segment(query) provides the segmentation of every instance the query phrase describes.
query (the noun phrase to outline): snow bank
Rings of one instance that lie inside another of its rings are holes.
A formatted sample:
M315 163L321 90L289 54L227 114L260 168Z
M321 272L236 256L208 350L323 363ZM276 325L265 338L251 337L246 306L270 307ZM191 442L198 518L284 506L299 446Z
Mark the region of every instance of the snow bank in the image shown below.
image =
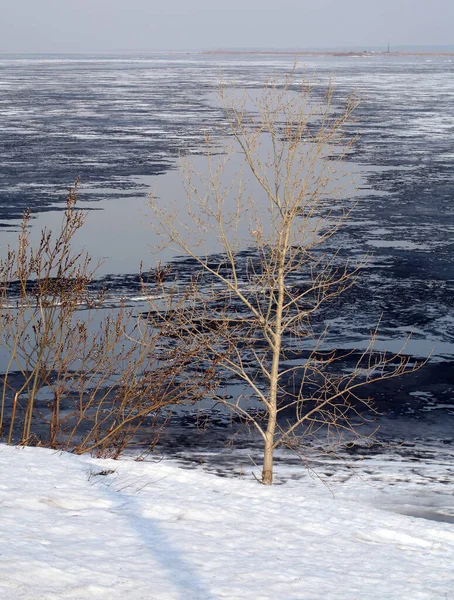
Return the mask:
M0 533L1 537L0 598L7 600L105 599L110 600L250 600L341 600L396 599L427 600L454 598L454 525L401 515L371 504L360 490L369 489L362 480L329 489L311 477L270 488L259 486L255 481L217 477L197 469L186 469L171 461L149 462L97 460L33 448L22 449L0 446Z

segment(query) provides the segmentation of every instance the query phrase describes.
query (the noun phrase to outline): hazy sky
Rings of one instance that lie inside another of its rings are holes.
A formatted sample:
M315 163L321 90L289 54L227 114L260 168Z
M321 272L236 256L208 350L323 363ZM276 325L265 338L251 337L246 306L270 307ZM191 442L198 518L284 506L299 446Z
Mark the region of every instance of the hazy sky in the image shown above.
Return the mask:
M304 48L313 47L386 46L389 40L392 45L454 45L454 0L231 0L224 2L213 0L64 0L1 0L0 17L0 52L104 52L120 50L197 49L231 47Z

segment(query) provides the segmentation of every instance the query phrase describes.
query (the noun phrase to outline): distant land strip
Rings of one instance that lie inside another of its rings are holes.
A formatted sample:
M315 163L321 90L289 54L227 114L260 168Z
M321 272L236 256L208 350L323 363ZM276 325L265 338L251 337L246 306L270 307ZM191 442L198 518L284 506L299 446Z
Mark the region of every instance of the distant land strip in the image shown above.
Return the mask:
M454 52L448 52L410 51L406 52L398 51L313 51L290 51L268 50L255 51L239 50L226 50L218 49L200 52L201 54L208 55L255 55L300 56L320 56L341 57L396 56L441 56L454 57Z

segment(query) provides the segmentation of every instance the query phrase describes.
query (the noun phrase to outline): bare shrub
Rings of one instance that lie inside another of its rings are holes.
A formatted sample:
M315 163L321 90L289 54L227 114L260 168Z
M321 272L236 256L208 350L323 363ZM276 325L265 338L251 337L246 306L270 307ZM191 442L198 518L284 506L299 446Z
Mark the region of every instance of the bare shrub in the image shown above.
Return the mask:
M197 348L191 340L183 340L172 348L166 343L164 351L162 330L149 314L143 316L122 305L114 309L106 310L104 293L89 292L96 270L89 256L72 251L72 242L75 234L83 225L86 215L76 208L77 184L69 193L61 229L57 234L44 229L36 249L31 246L29 235L30 212L25 213L16 250L9 249L7 256L0 264L0 308L1 346L8 356L2 379L0 416L0 431L8 443L41 444L82 453L87 452L116 456L131 442L139 428L146 423L151 433L150 445L155 442L157 434L156 422L163 410L181 402L193 401L203 394L209 376L203 371L197 372L198 355ZM190 363L194 374L190 381L180 376Z

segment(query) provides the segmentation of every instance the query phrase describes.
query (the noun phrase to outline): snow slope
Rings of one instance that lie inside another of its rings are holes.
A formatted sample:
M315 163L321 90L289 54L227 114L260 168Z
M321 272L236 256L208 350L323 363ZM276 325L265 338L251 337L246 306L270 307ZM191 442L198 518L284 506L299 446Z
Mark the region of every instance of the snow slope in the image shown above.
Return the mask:
M308 477L266 489L250 479L221 478L200 469L186 469L172 461L150 462L98 460L34 448L21 449L1 446L0 451L0 598L7 600L107 599L112 600L216 600L220 599L243 600L369 600L429 600L454 598L454 524L396 514L390 493L386 493L387 506L378 507L380 494L361 478L328 487L315 478Z

